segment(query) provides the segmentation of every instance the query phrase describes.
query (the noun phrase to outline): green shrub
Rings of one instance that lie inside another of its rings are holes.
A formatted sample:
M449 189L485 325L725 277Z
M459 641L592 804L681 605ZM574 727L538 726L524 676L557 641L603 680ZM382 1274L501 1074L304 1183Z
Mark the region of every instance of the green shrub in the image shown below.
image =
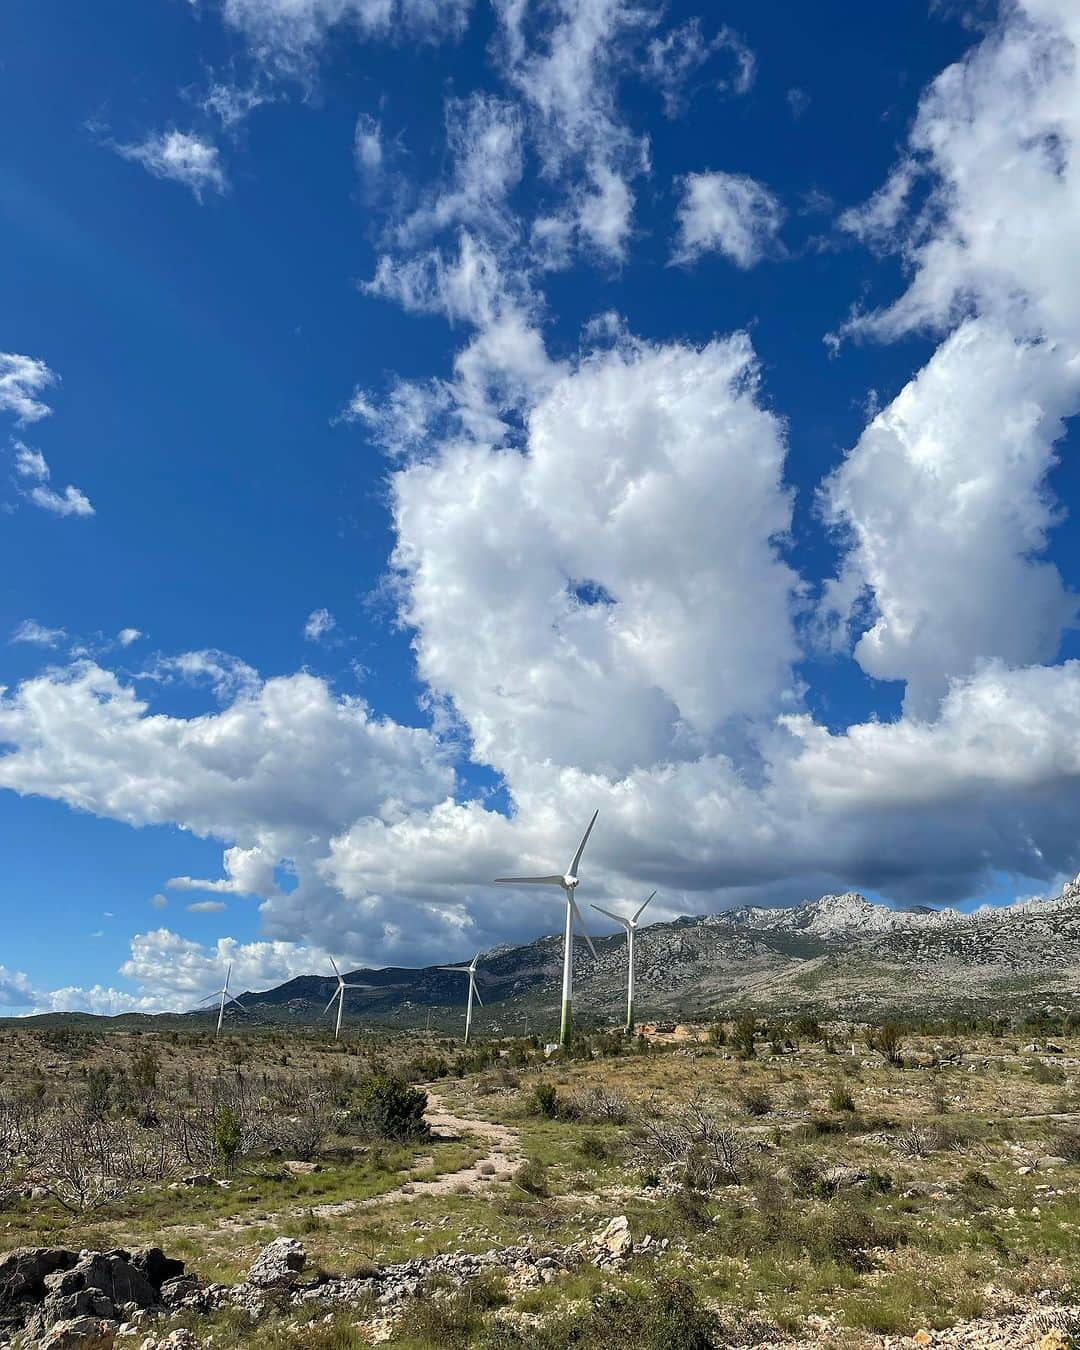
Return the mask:
M352 1132L371 1138L403 1141L424 1138L429 1132L424 1116L427 1106L427 1093L411 1088L402 1078L389 1074L371 1074L360 1080L355 1091L353 1108L349 1117L349 1127Z
M211 1137L214 1154L226 1170L232 1170L242 1147L243 1137L241 1121L235 1110L227 1105L221 1105L214 1116L211 1131Z
M633 1294L620 1289L603 1291L595 1295L587 1307L566 1313L527 1330L500 1324L489 1327L477 1344L484 1350L564 1350L571 1345L577 1350L674 1350L713 1350L721 1344L719 1319L700 1304L691 1286L679 1280L660 1280L645 1293Z
M548 1119L556 1119L559 1114L559 1102L557 1090L553 1084L546 1082L540 1082L534 1087L530 1100L530 1105L533 1113Z
M888 1064L902 1068L902 1040L899 1027L895 1023L887 1022L877 1028L866 1028L865 1041L868 1048L880 1054Z
M527 1160L520 1165L513 1175L513 1181L518 1188L535 1197L547 1197L548 1191L546 1169L538 1159L533 1158Z
M734 1027L733 1040L736 1049L743 1058L749 1059L755 1056L756 1019L752 1013L744 1013L737 1020Z

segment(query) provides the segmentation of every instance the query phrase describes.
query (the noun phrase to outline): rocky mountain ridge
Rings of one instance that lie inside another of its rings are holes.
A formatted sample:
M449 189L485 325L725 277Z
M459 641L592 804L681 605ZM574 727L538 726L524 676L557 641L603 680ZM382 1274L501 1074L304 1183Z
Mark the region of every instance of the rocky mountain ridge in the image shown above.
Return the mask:
M832 1016L873 1017L887 1012L1017 1014L1036 1006L1080 1008L1080 877L1056 896L966 913L951 909L891 909L854 892L827 895L790 908L751 907L642 926L637 943L637 1003L644 1018L710 1018L750 1007L765 1013L786 1014L806 1010ZM554 933L523 945L496 948L482 955L477 979L485 1007L477 1011L476 1032L545 1034L554 1027L558 1009L562 938ZM435 967L351 970L345 978L374 987L348 993L345 1022L352 1024L459 1030L464 992L460 977ZM575 1007L579 1020L615 1024L620 1018L625 988L625 940L621 933L596 939L595 959L583 942L576 947ZM265 991L249 991L241 996L250 1017L230 1013L231 1027L297 1023L317 1024L336 985L329 976L307 974ZM154 1018L91 1019L84 1015L52 1014L40 1020L154 1022ZM213 1011L173 1017L184 1024L214 1017Z

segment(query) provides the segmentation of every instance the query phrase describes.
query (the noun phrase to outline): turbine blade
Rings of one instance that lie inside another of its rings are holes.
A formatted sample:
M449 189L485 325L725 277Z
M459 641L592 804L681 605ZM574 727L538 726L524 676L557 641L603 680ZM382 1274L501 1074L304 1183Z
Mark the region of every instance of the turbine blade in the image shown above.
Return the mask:
M249 1010L236 998L230 994L226 996L228 1001L234 1004L241 1009L241 1011L247 1014Z
M627 927L630 921L623 917L615 914L595 904L591 904L591 907L601 913L623 926Z
M202 999L198 1000L195 1006L197 1007L210 1002L218 1000L223 992L219 990Z
M633 917L633 922L636 922L647 906L655 896L657 892L654 890L646 900L642 904Z
M569 902L577 919L581 926L581 932L587 943L594 957L598 956L595 947L586 927L582 914L577 904L572 895L568 895Z
M595 824L598 814L598 809L594 814L587 828L570 865L569 872L569 876L576 876L578 866L592 830Z
M329 957L329 958L335 974L339 981L341 980L341 973L336 964L332 956Z
M549 875L547 876L517 877L504 877L495 879L494 884L546 884L563 885L563 877L559 875Z
M482 1008L483 1006L483 1002L476 987L474 982L473 988L473 992L476 1000Z
M325 1009L324 1010L324 1015L329 1012L331 1008L340 995L340 987L332 996Z
M445 967L438 967L437 970L460 973L470 973L470 968L467 966L447 966Z

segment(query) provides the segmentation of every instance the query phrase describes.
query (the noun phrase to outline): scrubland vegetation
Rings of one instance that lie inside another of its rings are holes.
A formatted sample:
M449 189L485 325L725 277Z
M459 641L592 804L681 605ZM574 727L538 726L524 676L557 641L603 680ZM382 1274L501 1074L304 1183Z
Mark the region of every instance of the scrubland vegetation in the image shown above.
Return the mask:
M4 1087L0 1105L0 1247L59 1245L100 1250L156 1243L205 1280L237 1281L266 1242L283 1235L301 1239L315 1272L350 1275L440 1253L516 1248L560 1253L557 1277L541 1280L528 1270L433 1284L429 1297L385 1305L266 1307L256 1324L231 1309L185 1320L201 1344L253 1345L458 1347L681 1347L796 1343L859 1347L969 1323L1071 1307L1080 1293L1080 1037L1074 1024L823 1027L810 1017L766 1025L749 1014L660 1044L602 1033L580 1039L569 1056L546 1062L535 1042L484 1043L465 1058L451 1042L414 1035L333 1041L274 1033L222 1036L0 1032ZM629 1241L609 1260L595 1238L613 1216L626 1216ZM513 1166L490 1164L495 1140Z

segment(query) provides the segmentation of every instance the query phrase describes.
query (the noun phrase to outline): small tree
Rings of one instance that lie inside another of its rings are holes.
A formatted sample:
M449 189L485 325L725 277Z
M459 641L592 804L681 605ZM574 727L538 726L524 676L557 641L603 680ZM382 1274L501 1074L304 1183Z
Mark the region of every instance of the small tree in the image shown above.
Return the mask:
M880 1054L887 1063L899 1067L903 1065L902 1052L902 1040L900 1031L896 1024L889 1022L877 1028L866 1028L865 1041L869 1049Z
M235 1110L227 1105L221 1105L214 1116L211 1132L214 1155L221 1160L223 1166L226 1170L231 1171L241 1150L243 1142L243 1132L240 1118Z
M748 1012L741 1014L734 1025L733 1043L741 1056L748 1059L755 1056L756 1019L752 1013Z

